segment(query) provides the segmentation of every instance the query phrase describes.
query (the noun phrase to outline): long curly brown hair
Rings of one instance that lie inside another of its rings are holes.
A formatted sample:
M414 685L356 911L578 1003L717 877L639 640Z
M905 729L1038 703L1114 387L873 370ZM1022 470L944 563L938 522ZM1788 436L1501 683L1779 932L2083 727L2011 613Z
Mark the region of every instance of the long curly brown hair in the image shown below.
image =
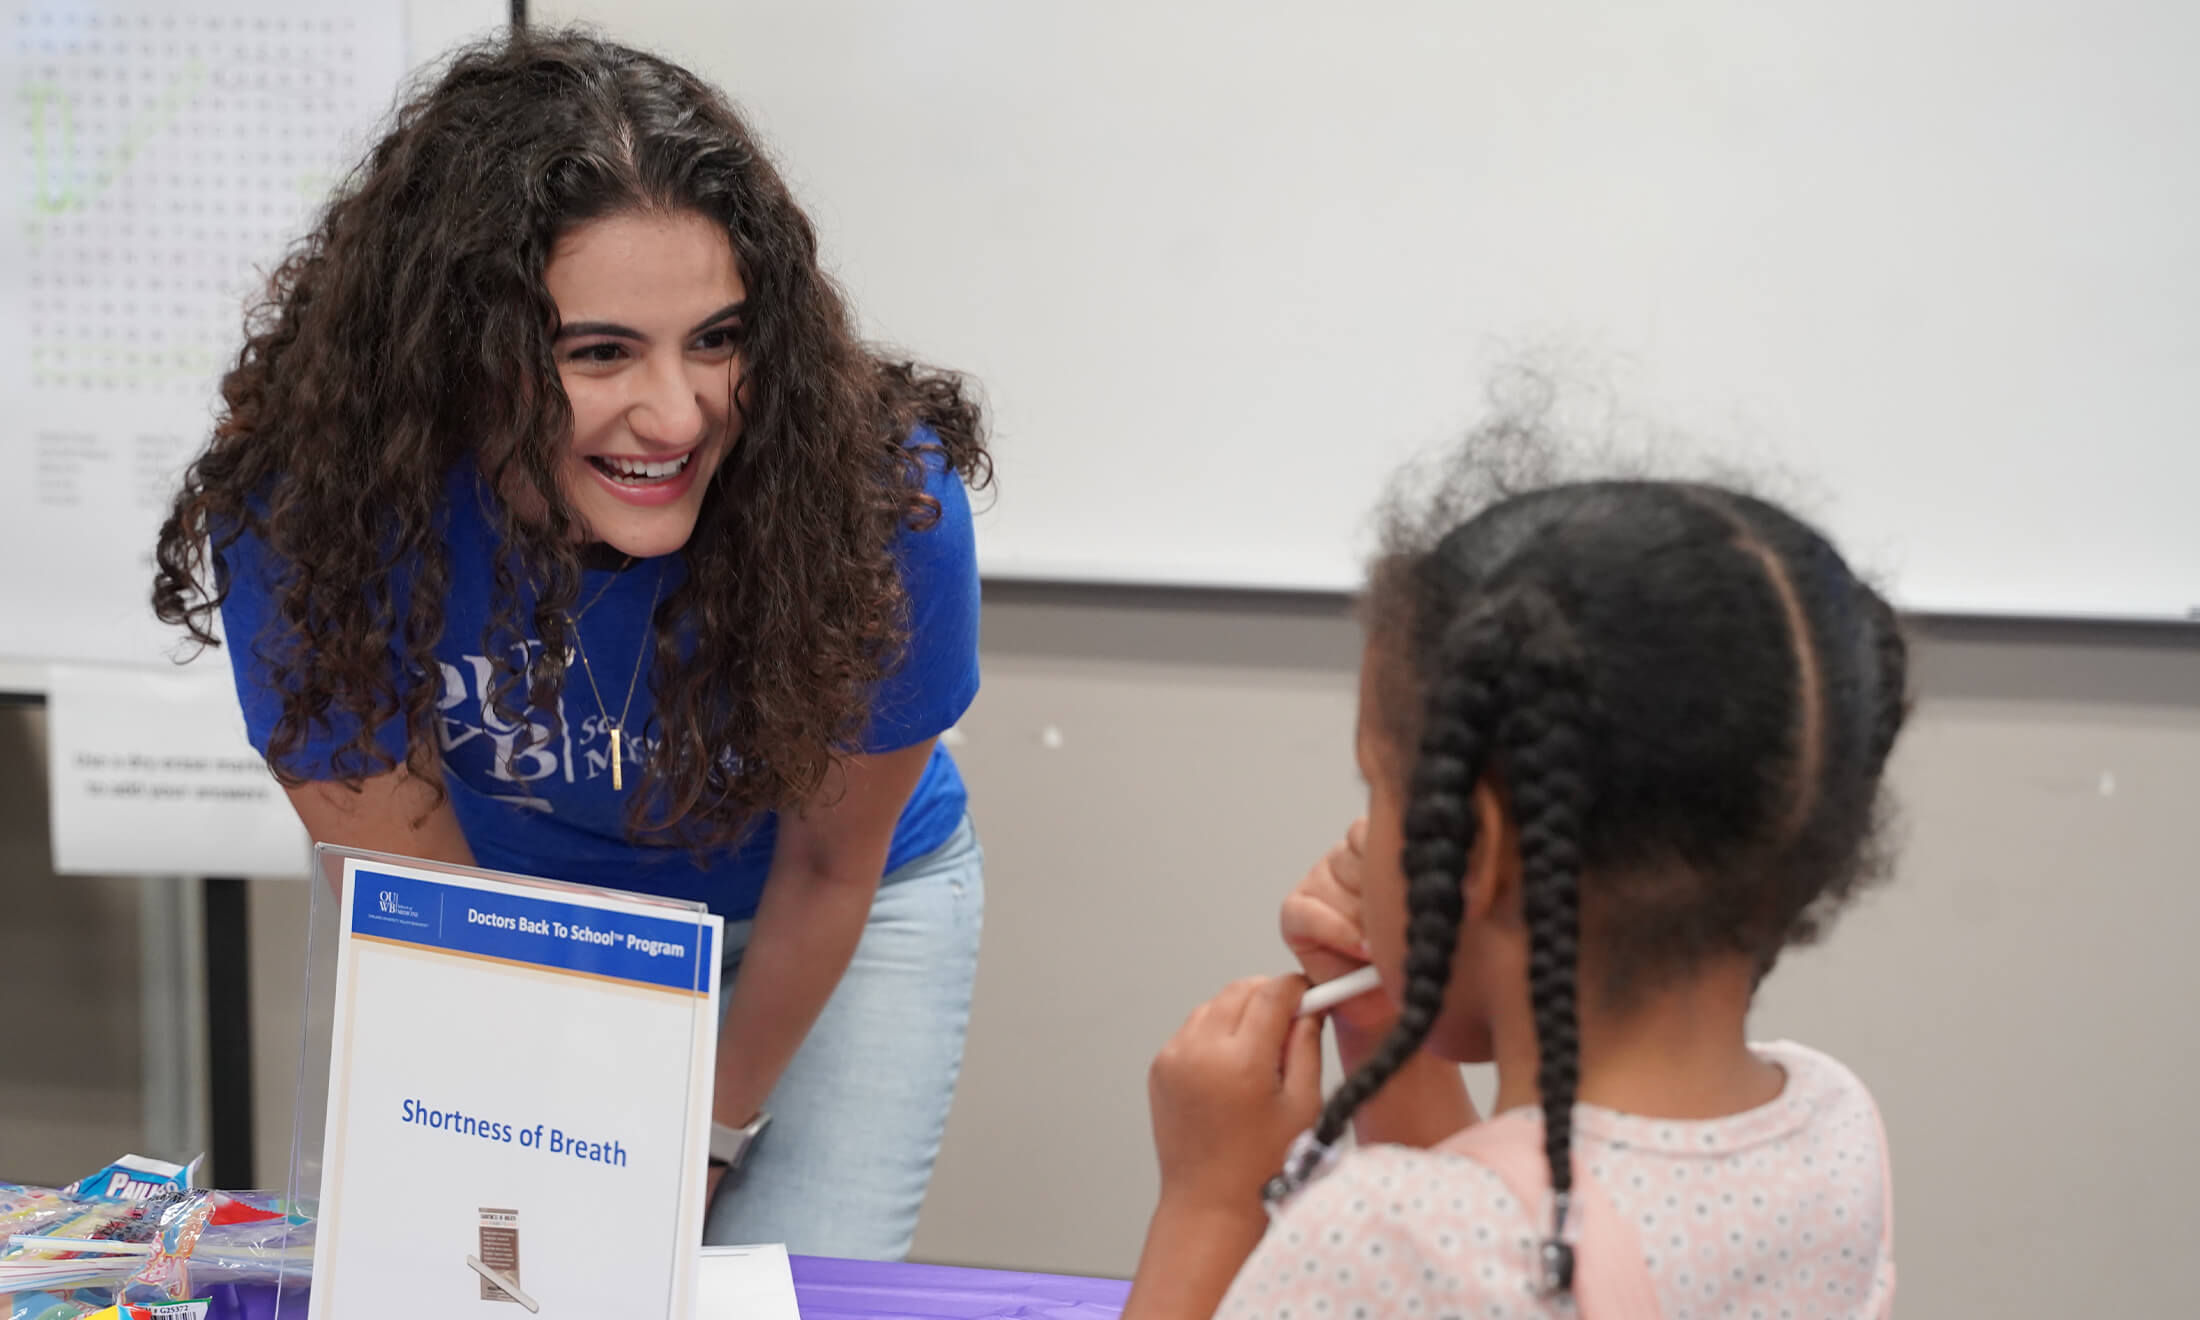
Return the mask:
M491 636L523 638L520 585L530 578L537 595L526 622L543 644L527 666L497 645L496 711L556 710L582 566L581 533L555 476L573 421L551 353L558 315L543 274L560 235L587 221L631 210L700 212L725 228L748 291L743 343L742 440L722 463L685 550L686 581L657 608L652 669L659 742L628 816L634 833L666 832L697 848L732 842L759 813L806 799L861 737L873 685L895 666L906 639L908 604L892 546L898 530L937 519L912 432L929 427L947 464L975 488L991 479L980 411L960 377L875 351L859 340L842 295L819 267L815 230L750 130L722 94L677 65L579 31L521 34L461 50L342 185L251 310L208 448L190 467L158 541L154 612L207 646L226 591L218 557L249 532L284 566L265 635L245 639L283 680L282 710L267 753L278 775L295 784L294 757L311 742L356 731L335 762L357 778L396 768L373 731L402 717L411 771L440 783L432 675L452 566L437 527L448 473L472 462L493 488L545 512L524 520L506 502L492 515L516 557L493 565Z

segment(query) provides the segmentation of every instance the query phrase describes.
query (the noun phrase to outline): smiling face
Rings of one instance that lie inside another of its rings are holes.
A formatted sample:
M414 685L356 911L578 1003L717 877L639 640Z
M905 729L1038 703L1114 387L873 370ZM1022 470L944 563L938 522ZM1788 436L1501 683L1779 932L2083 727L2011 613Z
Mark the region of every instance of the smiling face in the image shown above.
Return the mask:
M725 230L696 211L671 213L626 212L578 225L560 240L545 271L545 283L560 315L553 353L573 418L573 434L560 475L561 490L589 538L641 559L682 549L693 532L705 492L741 431L737 397L746 289Z

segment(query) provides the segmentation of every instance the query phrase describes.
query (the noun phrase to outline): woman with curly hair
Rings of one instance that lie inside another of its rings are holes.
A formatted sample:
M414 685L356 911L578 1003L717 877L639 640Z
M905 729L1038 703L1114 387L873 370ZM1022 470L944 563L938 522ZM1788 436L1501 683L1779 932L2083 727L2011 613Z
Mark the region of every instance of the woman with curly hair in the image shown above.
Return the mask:
M671 63L579 33L535 33L467 49L406 106L285 263L251 317L210 445L191 467L159 540L155 611L209 646L226 633L247 725L315 840L706 902L727 920L726 992L714 1105L712 1241L786 1241L802 1252L890 1258L906 1253L959 1071L982 916L982 862L956 766L937 742L976 694L978 589L966 490L990 476L980 414L958 377L873 352L819 263L815 231L751 132L720 93Z

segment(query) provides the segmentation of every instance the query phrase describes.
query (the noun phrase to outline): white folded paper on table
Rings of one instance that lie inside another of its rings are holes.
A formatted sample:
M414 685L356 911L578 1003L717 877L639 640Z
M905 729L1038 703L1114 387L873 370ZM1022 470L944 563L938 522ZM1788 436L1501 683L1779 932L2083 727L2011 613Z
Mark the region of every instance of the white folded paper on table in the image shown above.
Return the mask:
M703 1248L698 1280L698 1320L800 1320L786 1246L768 1245Z

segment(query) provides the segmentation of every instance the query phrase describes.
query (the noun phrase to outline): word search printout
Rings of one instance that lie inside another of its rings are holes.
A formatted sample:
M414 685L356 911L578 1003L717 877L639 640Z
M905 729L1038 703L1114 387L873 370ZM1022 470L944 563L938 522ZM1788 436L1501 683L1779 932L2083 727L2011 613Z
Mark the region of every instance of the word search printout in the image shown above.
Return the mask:
M8 410L0 446L23 478L0 484L0 561L67 568L10 575L0 597L13 626L0 652L13 659L157 662L174 639L148 611L153 540L184 465L210 433L218 381L242 346L245 310L390 109L405 70L401 4L318 0L0 0L0 234L0 402Z

